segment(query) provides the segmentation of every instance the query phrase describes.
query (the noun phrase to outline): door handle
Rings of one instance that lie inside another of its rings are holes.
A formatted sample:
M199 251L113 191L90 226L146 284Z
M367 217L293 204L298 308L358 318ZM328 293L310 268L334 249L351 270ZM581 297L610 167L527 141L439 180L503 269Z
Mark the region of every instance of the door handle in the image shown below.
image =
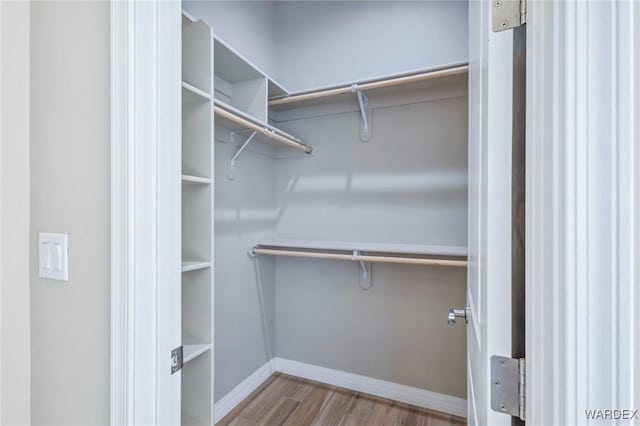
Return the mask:
M464 318L466 324L468 324L471 312L469 306L465 306L465 308L461 309L457 309L453 308L449 309L447 323L451 325L456 323L458 318Z

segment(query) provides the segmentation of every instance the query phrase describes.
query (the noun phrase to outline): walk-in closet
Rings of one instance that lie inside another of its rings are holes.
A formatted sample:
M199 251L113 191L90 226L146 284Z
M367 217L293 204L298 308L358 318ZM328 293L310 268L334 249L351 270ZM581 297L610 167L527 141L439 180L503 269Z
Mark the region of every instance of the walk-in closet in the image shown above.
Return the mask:
M465 306L467 270L468 154L468 56L467 3L454 1L383 2L247 1L183 2L182 29L182 423L201 425L308 424L413 424L397 408L406 406L411 413L440 412L442 424L454 424L466 411L466 356L465 327L447 324L448 308ZM376 409L375 398L394 401L398 404ZM328 419L323 412L345 412Z

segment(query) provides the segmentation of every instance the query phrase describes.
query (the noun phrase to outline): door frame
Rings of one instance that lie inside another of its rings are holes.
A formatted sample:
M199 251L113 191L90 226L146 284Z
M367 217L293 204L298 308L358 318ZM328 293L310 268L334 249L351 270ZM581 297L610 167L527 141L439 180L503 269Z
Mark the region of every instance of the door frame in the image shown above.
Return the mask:
M640 408L640 394L633 384L640 381L640 340L633 338L640 328L640 315L634 314L634 306L640 306L640 292L634 289L640 278L640 182L640 141L635 123L640 122L639 81L640 60L634 40L640 33L640 6L632 3L529 1L527 16L527 109L526 298L527 414L530 424L585 423L584 408ZM174 40L180 40L180 28L160 2L111 1L111 241L111 424L122 425L170 423L176 412L164 411L171 396L162 392L166 349L160 321L170 321L171 315L163 315L161 264L173 256L160 250L157 237L167 230L162 208L171 197L158 190L170 153L163 142L179 133L179 97L173 106L169 101L175 93L164 71L174 72L179 61ZM588 160L598 153L606 155L617 179L610 185L603 185L602 170ZM605 114L593 119L601 99L590 101L583 93L600 94L603 89L610 93ZM601 153L602 146L586 139L586 133L608 135L612 148ZM606 334L589 334L594 318L614 323ZM585 25L601 13L588 13L599 6L614 25ZM601 231L614 229L609 243L613 250L597 249ZM594 355L608 360L605 373L588 368ZM599 44L588 35L595 28L613 42ZM610 276L615 285L601 286L589 276ZM609 53L611 61L588 61L587 46L591 55ZM589 297L610 297L610 304L589 303ZM606 199L610 203L588 204L590 199ZM180 7L178 2L167 2L165 8ZM599 82L588 76L606 77ZM601 354L597 348L610 348Z
M175 224L176 211L180 213L180 151L181 120L181 3L176 1L151 0L143 2L132 0L111 0L111 332L110 421L112 425L180 424L180 373L170 374L170 351L181 344L177 307L170 301L171 289L180 288L180 226Z
M528 1L527 11L526 239L526 294L527 422L534 424L587 424L585 409L640 409L640 398L634 383L640 383L640 342L637 338L640 316L634 312L640 301L637 288L640 283L640 195L640 139L637 125L640 121L638 37L640 33L640 5L629 2L590 2Z

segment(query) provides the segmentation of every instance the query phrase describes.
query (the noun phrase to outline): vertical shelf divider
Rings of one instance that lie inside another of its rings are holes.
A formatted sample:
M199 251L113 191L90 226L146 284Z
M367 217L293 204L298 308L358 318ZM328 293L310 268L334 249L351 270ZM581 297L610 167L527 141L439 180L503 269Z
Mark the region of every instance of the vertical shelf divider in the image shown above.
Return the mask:
M183 13L182 20L182 187L181 197L182 209L181 225L182 233L182 346L187 355L181 372L182 381L181 396L182 425L214 425L214 387L213 383L214 365L214 332L213 321L214 273L213 269L214 249L213 227L214 189L213 181L214 149L213 80L213 34L211 28L204 22Z

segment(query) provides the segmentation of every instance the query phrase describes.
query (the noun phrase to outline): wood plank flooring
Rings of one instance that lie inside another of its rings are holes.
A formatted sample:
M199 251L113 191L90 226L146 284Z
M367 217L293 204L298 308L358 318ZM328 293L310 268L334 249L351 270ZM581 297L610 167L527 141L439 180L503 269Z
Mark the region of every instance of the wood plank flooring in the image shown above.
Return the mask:
M282 374L276 373L219 422L217 426L255 426L259 425L272 426L280 425L287 426L459 426L466 423L465 419L396 402L360 393L318 383Z

